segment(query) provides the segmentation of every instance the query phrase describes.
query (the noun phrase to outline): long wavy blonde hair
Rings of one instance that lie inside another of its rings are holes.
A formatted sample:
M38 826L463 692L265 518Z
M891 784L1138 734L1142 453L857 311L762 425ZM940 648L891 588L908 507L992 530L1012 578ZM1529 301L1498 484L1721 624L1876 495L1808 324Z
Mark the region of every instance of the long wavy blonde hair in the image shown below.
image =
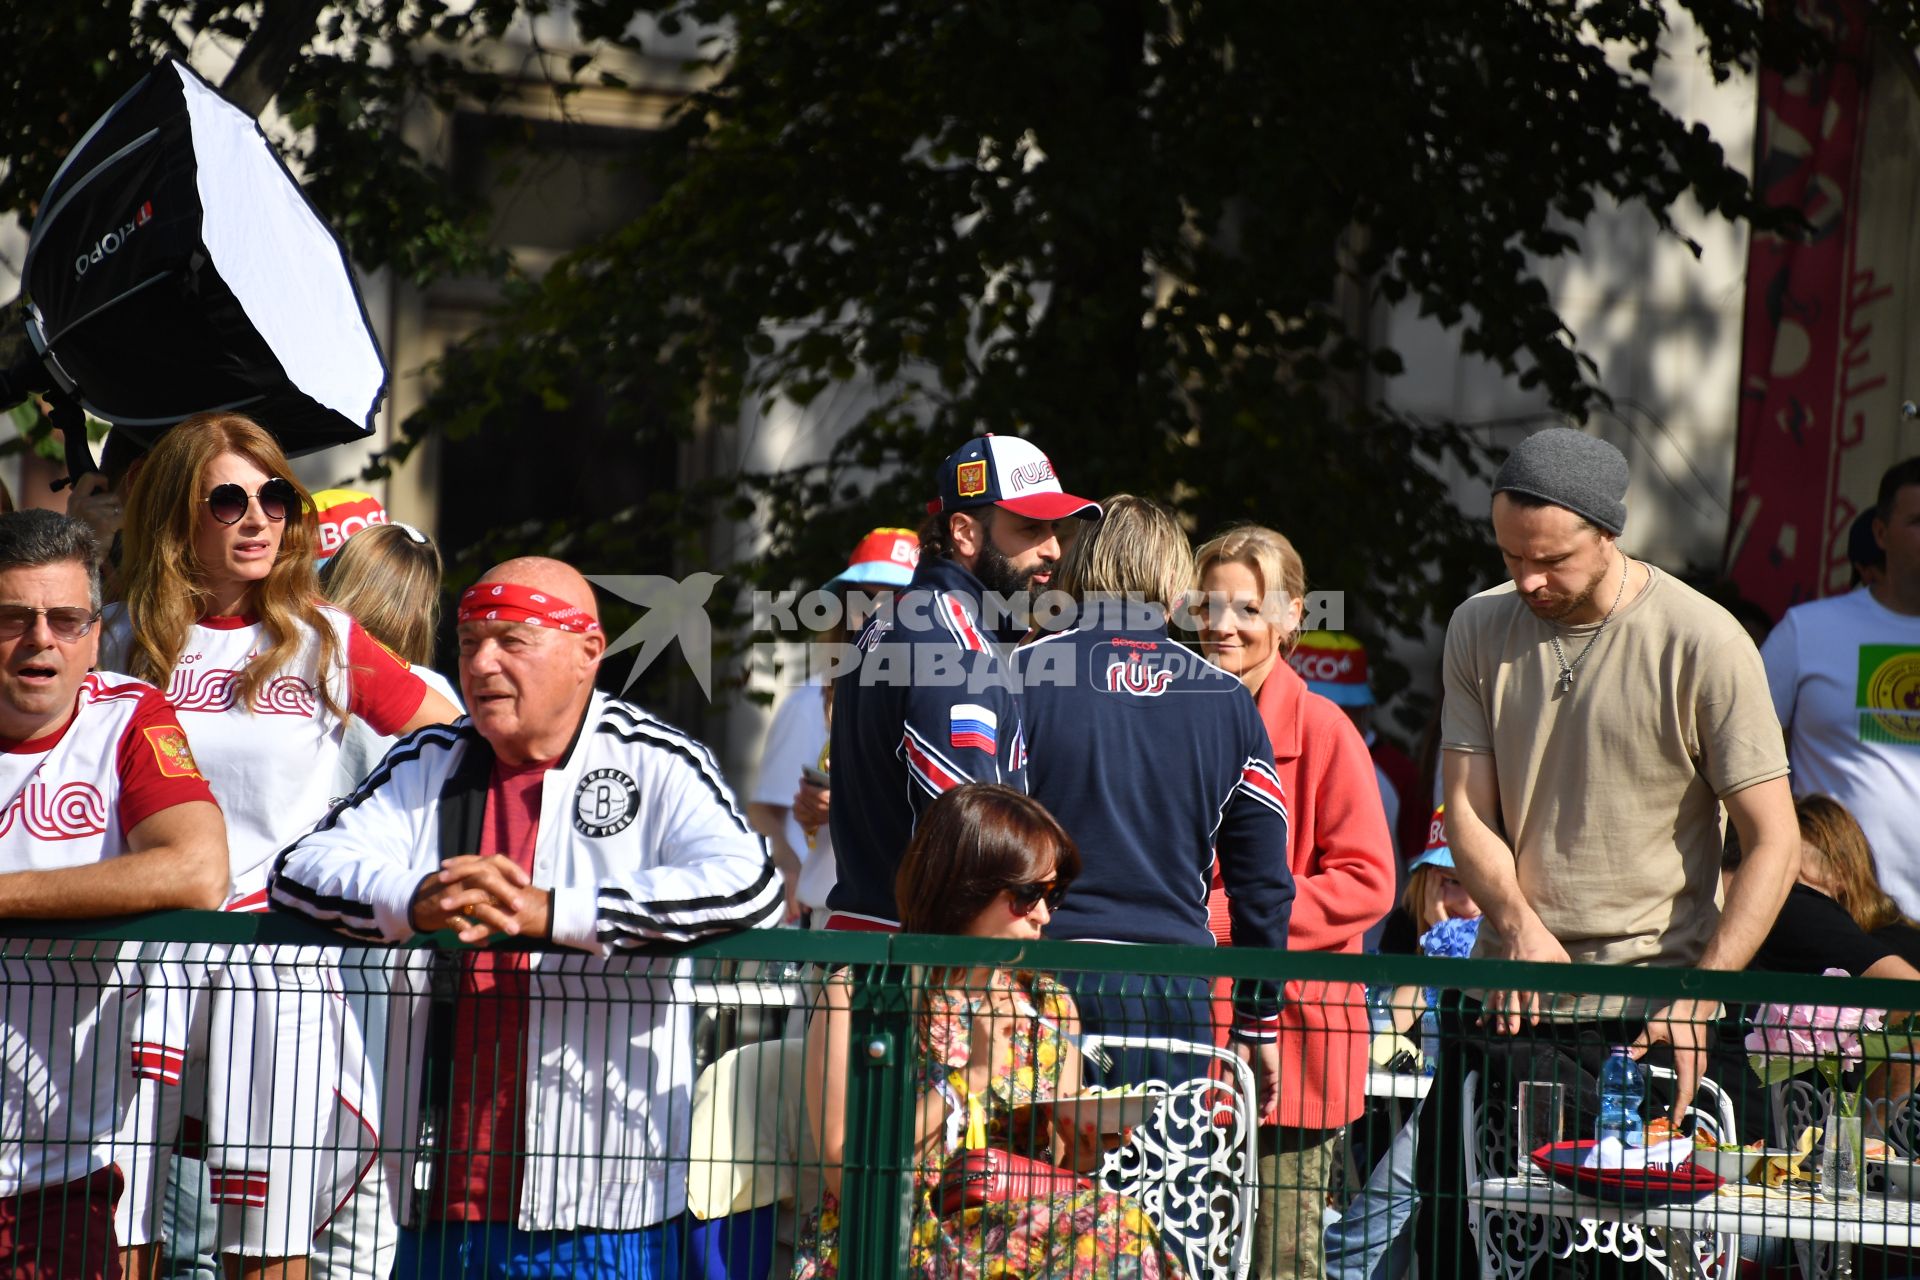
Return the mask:
M318 607L320 593L313 561L317 525L310 496L293 476L286 458L272 436L252 420L238 413L197 414L165 433L148 455L130 490L123 522L123 570L126 582L125 602L132 627L129 673L165 689L193 626L206 612L213 597L195 549L195 530L205 504L207 471L216 459L228 453L244 458L267 475L288 480L298 494L301 509L286 516L276 558L266 578L251 588L247 606L260 620L269 645L241 674L240 697L252 707L267 684L296 662L305 635L312 634L318 647L319 697L333 715L343 714L325 674L333 671L339 654L335 633Z

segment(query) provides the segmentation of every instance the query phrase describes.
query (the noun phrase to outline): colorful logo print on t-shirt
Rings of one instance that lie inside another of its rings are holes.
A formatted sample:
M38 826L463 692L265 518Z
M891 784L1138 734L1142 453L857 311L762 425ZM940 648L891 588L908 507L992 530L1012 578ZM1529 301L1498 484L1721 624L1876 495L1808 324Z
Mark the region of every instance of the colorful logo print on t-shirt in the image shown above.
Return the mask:
M1920 645L1860 645L1856 704L1859 709L1859 734L1861 742L1920 746Z

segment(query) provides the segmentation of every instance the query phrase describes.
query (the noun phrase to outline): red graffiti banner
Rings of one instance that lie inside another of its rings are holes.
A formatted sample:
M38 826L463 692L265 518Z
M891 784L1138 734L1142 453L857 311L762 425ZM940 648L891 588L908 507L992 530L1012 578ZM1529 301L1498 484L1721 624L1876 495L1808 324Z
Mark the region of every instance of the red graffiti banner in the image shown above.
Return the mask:
M1844 561L1846 532L1856 512L1839 494L1839 460L1848 435L1862 429L1848 414L1848 399L1862 390L1847 379L1856 364L1851 322L1855 313L1880 297L1870 274L1855 271L1860 163L1867 84L1865 13L1861 0L1815 0L1807 5L1832 24L1836 55L1827 65L1788 76L1763 71L1759 81L1755 185L1768 204L1797 208L1809 226L1804 239L1755 233L1749 249L1732 514L1726 554L1727 571L1743 595L1778 617L1790 605L1824 594L1832 551Z

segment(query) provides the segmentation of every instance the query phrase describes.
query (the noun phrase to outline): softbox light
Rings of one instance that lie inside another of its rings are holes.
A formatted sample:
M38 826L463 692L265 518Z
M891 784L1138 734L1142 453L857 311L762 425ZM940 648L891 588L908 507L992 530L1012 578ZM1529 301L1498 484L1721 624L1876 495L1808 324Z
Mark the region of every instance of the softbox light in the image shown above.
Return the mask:
M56 172L33 225L24 271L28 332L52 392L72 398L96 417L147 442L194 412L235 409L256 419L293 455L369 436L387 375L342 246L308 200L256 123L187 66L168 58L95 123Z

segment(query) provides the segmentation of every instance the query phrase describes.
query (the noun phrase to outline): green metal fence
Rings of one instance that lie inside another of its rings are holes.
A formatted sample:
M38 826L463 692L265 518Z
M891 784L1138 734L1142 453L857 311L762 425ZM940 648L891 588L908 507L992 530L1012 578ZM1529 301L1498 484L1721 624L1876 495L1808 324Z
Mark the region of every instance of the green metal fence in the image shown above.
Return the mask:
M140 1264L176 1276L223 1253L304 1259L320 1275L430 1274L434 1248L517 1248L460 1220L505 1214L539 1226L644 1227L692 1195L668 1254L685 1277L722 1274L695 1256L731 1251L734 1275L826 1274L824 1244L839 1276L1352 1275L1567 1275L1904 1274L1920 1240L1920 1127L1905 1011L1920 1007L1920 984L1815 977L766 930L612 963L510 943L485 962L463 947L343 948L339 937L284 917L172 913L112 922L1 924L7 1021L0 1168L14 1194L0 1201L0 1269L23 1275L109 1275L102 1248L144 1243ZM1678 1167L1579 1169L1576 1143L1594 1136L1608 1046L1633 1041L1676 999L1707 1006L1674 1034L1699 1038L1703 1086L1679 1107L1676 1076L1654 1070L1642 1119L1684 1113L1681 1146L1624 1151L1625 1161ZM1285 983L1280 1075L1270 1091L1227 1044L1233 984ZM113 1233L99 1231L112 1171L148 1162L172 1170L171 1202L119 1206ZM1548 992L1551 1016L1508 1033L1481 1021L1484 991ZM163 1040L156 1007L201 1041L139 1079L128 1045ZM97 1010L93 1051L47 1021L54 1009ZM386 1186L330 1207L339 1168L378 1172ZM80 1098L104 1099L116 1123L75 1127ZM222 983L246 1016L194 1013ZM356 1129L341 1106L302 1120L328 1098L379 1109ZM1016 1154L1038 1161L1030 1182L996 1183ZM286 1186L316 1206L282 1214ZM1280 1126L1257 1123L1270 1092Z

